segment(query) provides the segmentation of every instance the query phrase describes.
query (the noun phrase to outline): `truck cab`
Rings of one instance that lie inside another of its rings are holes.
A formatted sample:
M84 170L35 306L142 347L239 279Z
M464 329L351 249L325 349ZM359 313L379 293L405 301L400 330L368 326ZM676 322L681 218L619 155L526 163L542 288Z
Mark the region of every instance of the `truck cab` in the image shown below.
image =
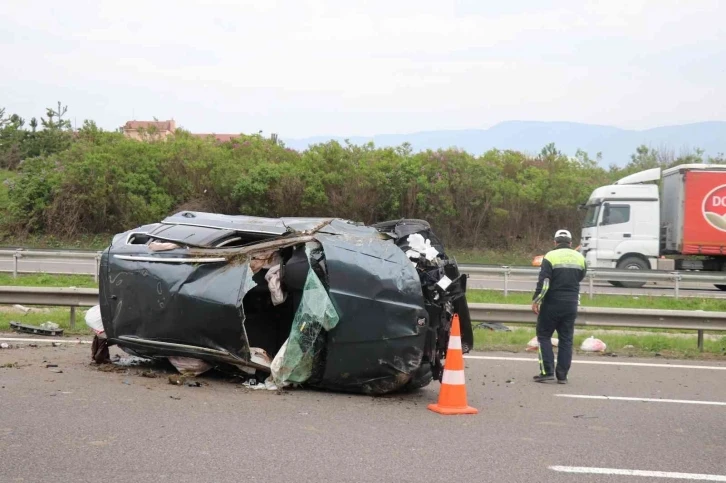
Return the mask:
M657 184L642 184L660 179L660 168L639 173L623 178L612 185L600 187L594 190L587 202L581 208L587 210L583 224L580 249L589 268L646 269L657 269L660 250L660 211L659 188Z

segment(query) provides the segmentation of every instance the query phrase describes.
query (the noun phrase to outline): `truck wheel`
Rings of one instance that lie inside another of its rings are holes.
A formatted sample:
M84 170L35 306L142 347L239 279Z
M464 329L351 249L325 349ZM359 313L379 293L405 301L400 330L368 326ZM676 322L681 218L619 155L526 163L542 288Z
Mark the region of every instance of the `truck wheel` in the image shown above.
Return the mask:
M617 268L621 270L649 270L650 268L645 261L638 257L628 257L617 263ZM625 281L612 283L613 285L625 288L640 288L644 286L646 282Z

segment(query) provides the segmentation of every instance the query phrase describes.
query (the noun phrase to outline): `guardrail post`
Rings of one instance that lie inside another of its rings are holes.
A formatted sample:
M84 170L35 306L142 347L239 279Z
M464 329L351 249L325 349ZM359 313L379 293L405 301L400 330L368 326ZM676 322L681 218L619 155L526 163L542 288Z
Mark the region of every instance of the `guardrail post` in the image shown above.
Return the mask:
M672 272L671 274L673 275L674 279L674 285L675 299L679 299L680 283L680 273L676 272Z
M698 336L698 348L700 352L704 352L704 330L699 329L697 332Z
M591 270L588 274L589 284L589 298L593 300L594 284L594 275L595 275Z
M70 310L70 329L73 330L75 329L76 313L76 307L71 305Z
M504 272L504 297L508 297L508 282L510 271L510 267L508 266L503 266Z
M95 259L96 265L96 269L94 273L94 278L95 282L99 282L99 277L100 265L101 253L97 254Z
M14 251L13 256L13 278L16 279L18 275L18 265L19 253Z

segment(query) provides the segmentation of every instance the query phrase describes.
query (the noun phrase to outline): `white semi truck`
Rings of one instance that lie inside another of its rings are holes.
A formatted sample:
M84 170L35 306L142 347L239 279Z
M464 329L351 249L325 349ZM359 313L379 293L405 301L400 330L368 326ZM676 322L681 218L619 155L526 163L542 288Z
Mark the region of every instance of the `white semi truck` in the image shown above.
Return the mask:
M726 165L690 164L677 166L663 171L659 168L644 171L625 177L612 185L599 187L593 191L586 204L580 206L587 211L581 234L580 251L585 256L588 268L600 268L670 270L726 271ZM617 286L638 287L644 284L639 282L610 282ZM716 285L719 289L726 290L726 285Z

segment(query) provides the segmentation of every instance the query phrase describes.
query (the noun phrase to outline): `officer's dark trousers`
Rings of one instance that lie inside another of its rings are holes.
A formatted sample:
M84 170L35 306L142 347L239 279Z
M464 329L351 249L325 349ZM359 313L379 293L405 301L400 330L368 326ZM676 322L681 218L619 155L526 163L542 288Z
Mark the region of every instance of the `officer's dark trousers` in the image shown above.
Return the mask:
M555 374L558 379L566 379L571 365L572 357L575 319L576 321L578 304L577 300L547 300L542 304L538 319L536 331L539 344L540 370L542 375L550 375ZM559 342L557 364L554 368L554 354L551 339L555 330L558 335Z

